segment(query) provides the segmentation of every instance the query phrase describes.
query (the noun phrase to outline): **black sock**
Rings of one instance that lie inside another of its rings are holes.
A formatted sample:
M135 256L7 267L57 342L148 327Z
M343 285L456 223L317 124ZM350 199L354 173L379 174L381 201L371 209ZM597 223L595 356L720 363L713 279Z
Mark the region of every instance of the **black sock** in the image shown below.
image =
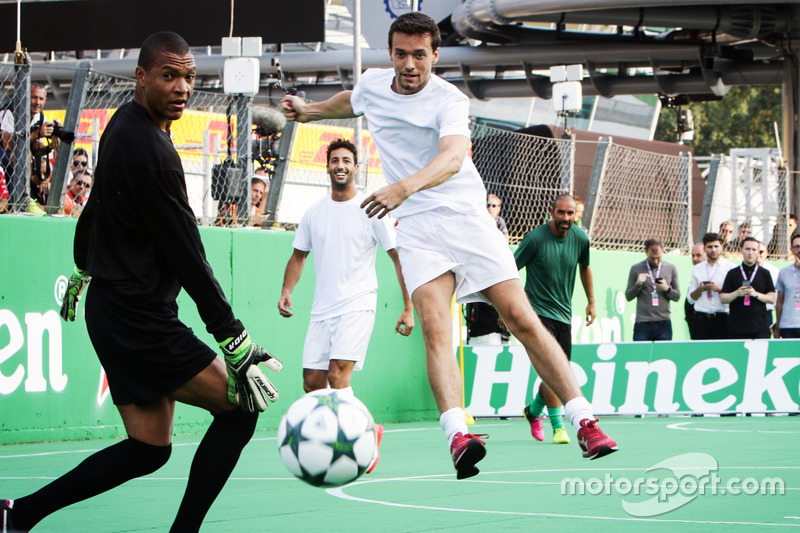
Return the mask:
M131 438L128 438L90 456L72 470L31 495L15 500L12 515L14 527L21 530L29 529L50 514L67 506L97 495L118 486L127 481L156 471L167 462L171 452L171 446L153 446Z
M185 494L175 520L170 531L174 533L194 532L198 531L210 507L227 481L240 456L242 450L254 433L259 413L248 413L237 409L214 415L214 420L207 431L196 452L192 464Z

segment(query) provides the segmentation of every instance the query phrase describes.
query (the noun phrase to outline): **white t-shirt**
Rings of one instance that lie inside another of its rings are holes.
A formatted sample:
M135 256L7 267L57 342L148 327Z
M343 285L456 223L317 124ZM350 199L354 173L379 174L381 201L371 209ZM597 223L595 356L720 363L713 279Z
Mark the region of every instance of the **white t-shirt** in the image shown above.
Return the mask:
M777 283L775 285L777 298L777 292L782 292L783 302L782 313L779 328L800 328L800 309L795 308L795 302L800 300L800 271L794 264L780 269Z
M729 271L736 266L731 262L721 256L713 266L709 265L707 260L694 265L689 286L688 293L695 291L703 281L714 281L718 286L722 287L726 276ZM708 313L706 314L725 312L729 312L729 305L721 303L719 293L714 291L704 291L694 303L695 312Z
M13 133L15 121L13 113L11 110L0 111L0 130L7 133ZM41 119L44 122L49 122L43 112L41 112L32 116L30 126L32 127L37 124Z
M322 320L353 311L375 310L377 301L377 278L374 265L378 243L386 251L396 248L396 241L393 218L388 216L381 219L368 217L360 205L366 197L359 191L354 198L345 202L337 202L326 196L311 206L304 215L297 229L293 247L301 251L313 251L316 279L316 284L310 320Z
M379 150L382 171L388 183L393 183L422 169L439 154L439 140L444 136L461 135L469 138L469 99L454 86L433 74L423 89L417 93L409 95L396 94L391 88L395 73L393 69L367 69L352 93L350 101L354 114L366 116L370 132ZM464 160L460 171L438 186L414 193L392 213L398 218L443 207L447 207L460 213L473 214L485 211L486 189L472 161L467 155Z

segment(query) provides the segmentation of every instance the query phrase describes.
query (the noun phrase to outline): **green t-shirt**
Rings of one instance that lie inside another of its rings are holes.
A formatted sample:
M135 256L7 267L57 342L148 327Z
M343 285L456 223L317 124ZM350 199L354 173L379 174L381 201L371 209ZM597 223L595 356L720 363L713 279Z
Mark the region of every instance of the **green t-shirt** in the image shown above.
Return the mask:
M572 318L571 303L574 290L577 264L589 266L589 237L583 229L573 225L565 238L558 238L552 232L548 224L544 224L528 233L520 243L515 253L516 262L518 269L526 268L526 276L525 291L532 306L538 314L570 325Z

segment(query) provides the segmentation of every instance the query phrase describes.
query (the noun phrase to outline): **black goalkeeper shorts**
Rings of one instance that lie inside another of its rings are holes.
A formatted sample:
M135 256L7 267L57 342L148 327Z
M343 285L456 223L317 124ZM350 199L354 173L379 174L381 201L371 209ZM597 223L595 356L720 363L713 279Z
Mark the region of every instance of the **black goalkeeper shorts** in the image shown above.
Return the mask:
M182 323L177 316L178 307L176 303L164 304L145 302L121 295L110 288L99 283L90 283L85 299L85 314L89 336L101 364L106 372L111 395L115 405L135 404L141 406L154 402L179 388L208 366L217 355L214 351L194 335L193 331Z

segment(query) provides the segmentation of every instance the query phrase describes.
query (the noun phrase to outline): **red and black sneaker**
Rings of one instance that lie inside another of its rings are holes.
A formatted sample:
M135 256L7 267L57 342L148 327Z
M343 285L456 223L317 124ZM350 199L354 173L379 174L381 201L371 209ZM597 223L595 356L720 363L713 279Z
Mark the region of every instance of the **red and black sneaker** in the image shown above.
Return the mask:
M476 435L470 434L464 434L459 431L454 438L450 446L450 450L457 473L457 479L465 479L477 475L480 470L474 465L484 458L486 454L485 444L481 438L488 438L488 435L480 434Z
M603 432L597 425L597 420L583 419L580 423L580 428L577 435L579 444L583 452L583 457L593 459L591 460L605 456L618 450L617 443Z

